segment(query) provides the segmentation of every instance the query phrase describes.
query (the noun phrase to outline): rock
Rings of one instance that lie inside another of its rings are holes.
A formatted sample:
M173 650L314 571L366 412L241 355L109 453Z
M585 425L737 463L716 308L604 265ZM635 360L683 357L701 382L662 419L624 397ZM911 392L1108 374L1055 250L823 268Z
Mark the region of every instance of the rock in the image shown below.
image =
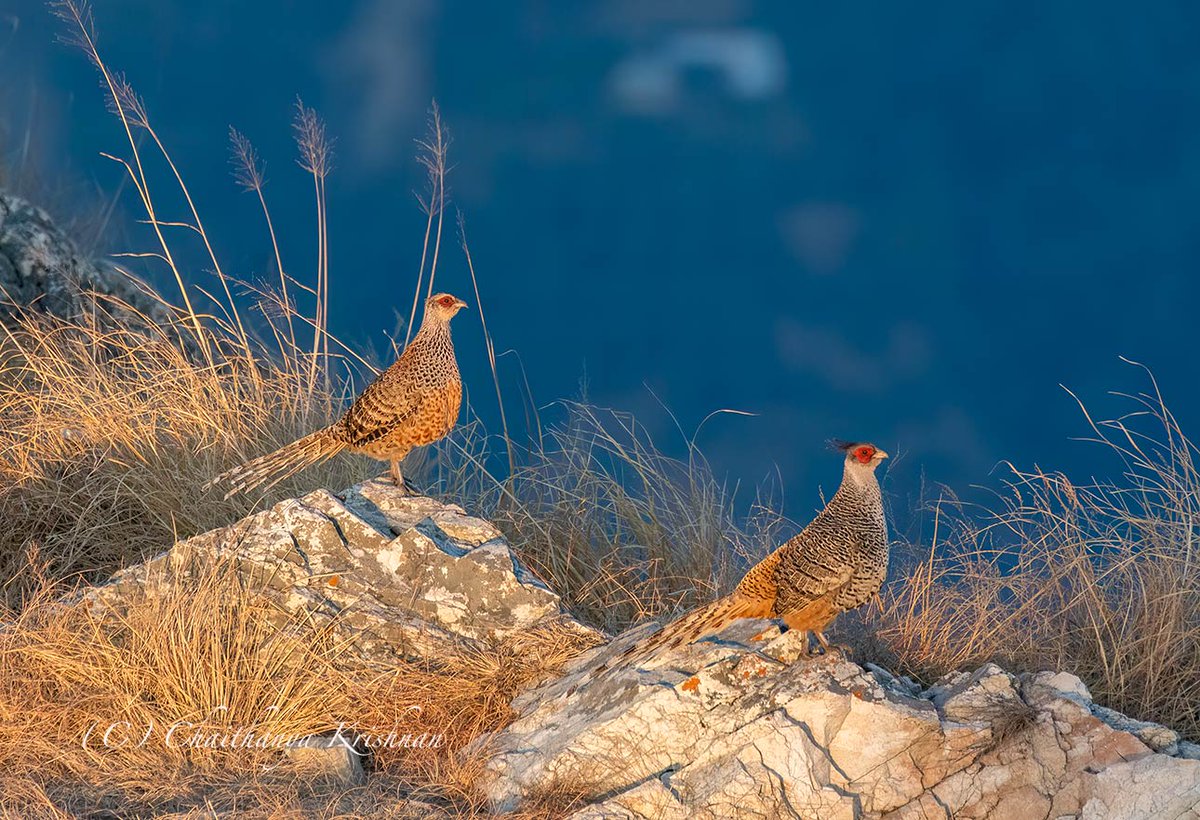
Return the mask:
M665 818L796 817L920 820L927 818L1123 818L1200 816L1200 749L1165 726L1136 720L1096 704L1079 678L1061 671L1014 675L994 664L948 675L926 688L877 666L862 668L837 650L820 657L807 656L805 635L781 632L773 621L747 619L690 646L655 656L634 669L615 664L604 676L586 677L656 629L649 624L578 656L563 676L522 693L512 703L515 721L467 750L487 760L477 786L498 811L520 810L527 799L556 794L578 799L573 820ZM194 537L82 594L98 615L119 614L202 567L222 566L264 588L285 623L301 616L348 632L357 653L381 663L504 640L516 646L527 633L544 628L567 630L580 644L600 642L602 636L566 616L558 596L523 568L497 528L452 504L401 495L389 481L370 481L337 494L322 490L284 501L224 529ZM346 788L363 782L362 760L347 744L317 738L287 752L298 770Z
M289 745L285 750L285 754L293 763L296 771L300 776L323 780L345 786L361 785L366 779L362 763L362 754L340 735L335 733L330 735L316 735Z
M0 191L0 323L11 316L16 305L64 318L93 313L91 293L114 297L156 323L163 323L167 317L162 305L140 284L111 266L85 258L66 234L54 224L46 212L16 196ZM106 302L102 313L109 313L119 321L130 317L129 311Z
M1046 686L1057 690L1066 696L1082 704L1089 704L1092 700L1091 693L1083 682L1075 675L1064 672L1042 672L1033 676L1033 680L1037 681L1038 685Z
M1104 818L1200 818L1200 761L1174 758L1155 755L1115 764L1097 773L1093 778L1092 788L1080 814L1081 820L1097 820Z
M894 689L899 689L914 695L920 693L922 689L920 685L907 676L895 676L889 671L873 663L865 663L864 668L871 672L884 684Z
M955 673L943 679L925 692L923 696L930 700L945 718L964 723L976 722L996 715L1007 710L1023 710L1027 708L1019 696L1017 679L994 664L989 663L971 673Z
M575 820L630 818L818 817L823 818L974 818L1195 816L1200 799L1200 762L1156 752L1169 737L1127 719L1120 722L1092 703L1086 687L1070 674L1013 675L993 664L948 676L925 691L879 668L863 669L838 653L816 658L804 655L804 638L763 621L741 621L719 635L652 659L637 669L618 669L585 683L587 672L648 633L640 629L579 657L563 677L520 696L513 704L519 715L512 725L479 743L493 753L481 786L497 811L517 809L528 795L566 790L592 803L571 816Z
M1038 689L1050 688L1089 711L1092 715L1119 732L1127 733L1137 738L1154 751L1174 756L1185 757L1184 746L1192 745L1181 740L1177 732L1159 724L1131 718L1116 711L1094 703L1085 685L1076 677L1067 673L1056 673L1042 672L1028 677L1027 685L1036 699Z
M172 575L225 560L243 576L257 579L265 594L279 606L281 621L302 610L320 622L331 620L353 634L357 651L370 660L431 655L466 642L491 642L537 626L553 625L594 643L600 634L564 616L558 596L524 570L499 532L489 523L467 515L460 507L428 498L403 496L389 481L370 481L335 495L323 489L279 503L231 526L182 541L150 561L119 571L107 582L84 593L97 613L118 612L169 582Z
M1097 717L1113 728L1133 735L1155 751L1177 756L1179 750L1179 735L1175 731L1156 723L1134 719L1102 706L1092 704L1091 711Z

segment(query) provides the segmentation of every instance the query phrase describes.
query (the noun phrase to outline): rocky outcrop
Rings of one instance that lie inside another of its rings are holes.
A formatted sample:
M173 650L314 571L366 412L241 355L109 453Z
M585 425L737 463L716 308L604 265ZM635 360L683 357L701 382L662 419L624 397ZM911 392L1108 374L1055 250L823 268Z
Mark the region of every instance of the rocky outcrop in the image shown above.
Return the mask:
M45 211L16 196L0 191L0 321L6 320L17 306L67 319L92 312L93 294L115 298L156 322L164 321L165 313L160 303L135 282L110 266L87 258L80 253L72 240L53 222ZM128 312L110 302L105 304L103 313L111 313L119 320Z
M181 542L154 559L119 572L105 584L86 592L97 609L120 611L192 567L227 561L243 576L254 578L278 607L282 621L300 611L352 633L356 650L369 659L430 655L467 642L489 642L533 627L553 624L594 643L599 634L562 615L559 597L525 570L495 526L466 514L461 508L425 497L405 497L388 481L376 480L357 485L337 495L323 489L280 503L224 529L212 531Z
M743 620L709 639L587 681L586 674L653 630L649 624L579 656L563 676L522 694L512 703L518 718L503 731L478 739L472 753L485 755L487 768L477 785L501 812L557 794L576 798L573 820L612 818L877 818L891 820L938 818L1179 818L1200 816L1200 749L1164 726L1134 720L1095 704L1079 679L1067 673L1011 674L994 665L948 676L929 688L837 654L809 658L801 635L781 632L771 621ZM563 613L558 596L526 572L496 527L451 504L400 495L389 481L370 481L337 494L321 490L277 504L230 527L183 541L148 563L129 568L84 594L99 612L122 611L194 567L222 563L263 586L286 620L299 613L349 632L362 655L382 663L401 656L432 655L473 642L479 646L541 627L566 630L584 646L601 638ZM316 745L289 751L294 760L349 786L370 779L342 747Z
M649 665L603 676L566 695L595 664L613 656L638 635L627 636L580 659L566 676L521 696L515 704L520 718L486 743L492 756L484 788L498 809L514 808L528 795L562 790L583 795L594 803L570 816L575 820L610 818L889 818L1133 818L1198 816L1200 803L1200 750L1161 726L1135 722L1093 704L1085 686L1070 674L1012 675L993 665L950 676L927 690L879 669L864 669L838 653L816 659L804 656L801 635L782 634L767 621L742 621L716 637L653 660Z

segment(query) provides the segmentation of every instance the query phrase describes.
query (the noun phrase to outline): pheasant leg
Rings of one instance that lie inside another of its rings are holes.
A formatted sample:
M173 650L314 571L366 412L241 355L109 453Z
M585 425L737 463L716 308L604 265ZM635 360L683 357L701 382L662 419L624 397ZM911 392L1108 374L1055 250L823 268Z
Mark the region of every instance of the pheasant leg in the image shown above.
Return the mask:
M826 656L834 653L844 656L849 657L851 652L850 648L842 644L834 644L828 641L822 630L817 630L812 633L816 638L821 648L821 655Z
M390 475L396 487L405 495L411 495L412 491L402 474L399 462L396 458L390 461Z

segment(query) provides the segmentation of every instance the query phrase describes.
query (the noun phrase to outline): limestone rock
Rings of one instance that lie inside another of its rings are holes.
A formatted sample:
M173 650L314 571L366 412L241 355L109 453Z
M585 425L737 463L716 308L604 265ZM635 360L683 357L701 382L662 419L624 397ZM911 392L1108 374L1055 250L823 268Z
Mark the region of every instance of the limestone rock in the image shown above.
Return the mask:
M71 318L90 311L90 292L115 297L155 322L163 322L166 318L162 305L137 283L111 266L84 257L72 241L43 210L16 196L0 191L0 322L10 315L14 304L65 318ZM105 304L105 310L119 320L125 318L126 311Z
M167 581L171 572L187 572L199 562L231 561L242 575L256 579L284 613L306 612L318 619L332 619L355 635L357 649L369 659L434 654L451 644L495 639L553 621L568 630L598 635L562 614L559 597L524 570L498 530L489 523L467 515L461 508L428 498L403 496L390 482L376 480L352 487L339 496L323 489L281 502L231 526L184 540L154 559L118 572L105 584L86 592L94 608L120 610Z
M362 785L366 778L362 762L362 753L354 748L345 738L335 733L331 735L318 735L290 745L285 751L299 775L329 781L344 786Z
M1082 682L1067 673L1013 676L993 664L948 676L925 691L880 669L866 670L837 653L815 658L804 655L804 639L763 621L741 621L719 635L653 659L637 669L621 669L583 684L586 673L647 633L641 629L580 657L564 676L516 699L517 721L484 742L493 753L483 787L497 810L516 809L527 795L563 789L593 801L572 819L629 818L815 817L824 818L975 818L1196 816L1200 806L1200 762L1155 751L1170 750L1169 735L1096 707Z

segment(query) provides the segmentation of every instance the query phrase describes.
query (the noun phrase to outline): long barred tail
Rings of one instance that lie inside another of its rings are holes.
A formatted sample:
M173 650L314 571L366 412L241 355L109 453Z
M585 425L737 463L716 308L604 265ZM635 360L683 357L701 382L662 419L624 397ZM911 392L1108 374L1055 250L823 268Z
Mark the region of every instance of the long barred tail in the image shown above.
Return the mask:
M716 634L735 621L742 618L771 618L771 605L769 601L757 600L735 593L691 611L641 642L631 646L621 654L596 668L567 692L568 697L581 686L623 667L634 666L659 653L673 650L710 635Z
M269 489L285 479L312 465L330 458L346 447L346 443L337 435L335 427L329 427L303 437L273 452L252 460L212 479L205 486L205 490L225 482L232 486L223 498L228 498L237 493L258 488Z

